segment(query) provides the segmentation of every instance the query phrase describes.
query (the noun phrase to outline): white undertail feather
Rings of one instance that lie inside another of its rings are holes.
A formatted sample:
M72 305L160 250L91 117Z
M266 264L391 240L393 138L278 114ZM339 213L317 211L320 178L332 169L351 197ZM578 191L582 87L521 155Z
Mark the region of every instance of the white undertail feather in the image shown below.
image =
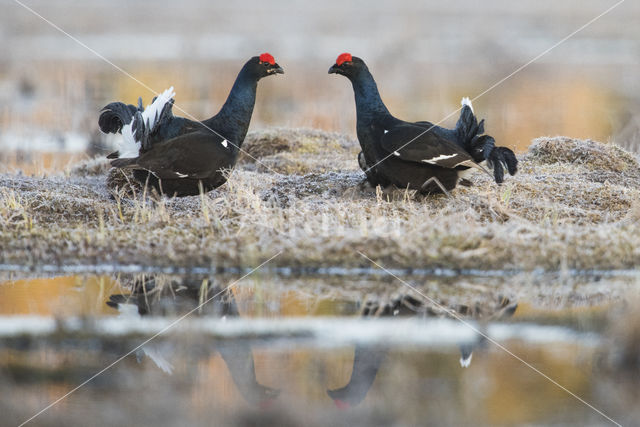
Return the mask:
M153 344L144 345L140 350L154 362L157 367L167 374L171 375L174 368L171 362L167 360L162 351L162 349Z
M461 105L463 106L468 105L471 110L473 113L473 108L471 100L467 97L463 97L461 101Z
M164 107L175 95L174 88L170 87L158 96L155 101L148 105L142 113L142 117L145 124L145 129L153 129ZM138 157L141 144L135 137L133 133L132 126L134 123L135 118L130 124L123 126L121 131L122 135L122 142L119 148L119 158L134 158Z
M463 368L469 367L472 359L473 354L471 353L465 358L461 356L460 361L460 363L461 367L465 367Z
M142 114L146 129L152 129L156 123L164 107L175 95L174 88L170 87L158 96L153 103L147 106Z
M136 353L136 355L140 360L140 357L146 355L163 371L168 374L172 374L174 367L163 355L161 349L154 344L142 346ZM118 318L129 320L133 318L141 319L142 317L139 313L137 305L128 302L125 302L118 304L117 309L119 313Z
M118 150L118 158L134 158L138 157L141 144L134 137L132 128L133 120L132 122L124 126L121 131L122 135L122 140L120 146Z
M124 318L131 319L131 317L139 317L138 307L134 303L124 302L119 304L118 304L117 308L118 312L118 318Z

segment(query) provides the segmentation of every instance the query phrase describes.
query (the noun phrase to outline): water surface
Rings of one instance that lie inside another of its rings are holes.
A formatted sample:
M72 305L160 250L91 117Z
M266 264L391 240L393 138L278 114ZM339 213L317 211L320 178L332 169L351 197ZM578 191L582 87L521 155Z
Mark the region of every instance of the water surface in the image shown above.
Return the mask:
M606 419L479 334L478 330L619 422L639 421L626 386L617 386L616 375L603 368L608 342L604 327L605 313L615 301L583 302L567 299L551 311L532 298L526 301L495 295L504 289L497 278L410 279L424 290L439 288L432 303L384 278L344 277L285 278L271 275L253 277L223 290L237 278L232 276L185 277L160 275L132 276L128 275L96 276L89 275L6 280L0 283L0 407L8 426L18 424L126 354L120 361L34 420L34 425L83 425L90 419L93 425L174 425L178 424L209 425L416 425L607 424ZM604 280L584 279L573 290L589 289L593 296ZM610 289L633 286L629 280L610 280ZM194 312L168 329L173 322L196 308ZM466 325L452 317L451 312L463 319Z

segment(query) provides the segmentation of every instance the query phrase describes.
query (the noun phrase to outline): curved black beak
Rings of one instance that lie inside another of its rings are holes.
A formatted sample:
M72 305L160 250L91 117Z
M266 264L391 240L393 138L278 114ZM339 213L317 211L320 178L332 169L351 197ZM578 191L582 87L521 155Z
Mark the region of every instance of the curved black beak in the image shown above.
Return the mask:
M329 68L328 73L329 74L335 73L338 74L340 70L339 66L335 64Z
M276 67L274 68L270 68L268 72L271 74L284 74L284 71L277 63L272 67Z

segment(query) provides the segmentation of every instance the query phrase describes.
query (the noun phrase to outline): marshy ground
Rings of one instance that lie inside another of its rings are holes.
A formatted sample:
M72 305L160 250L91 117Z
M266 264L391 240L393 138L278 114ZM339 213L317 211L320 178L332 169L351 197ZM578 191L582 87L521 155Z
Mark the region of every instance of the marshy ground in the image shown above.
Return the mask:
M59 173L4 173L0 178L0 315L5 329L0 330L0 389L5 391L0 407L10 422L20 423L45 406L51 387L67 390L99 371L175 318L242 277L243 273L279 254L223 297L235 299L240 313L220 320L216 301L204 306L184 322L69 399L90 410L97 425L111 425L115 404L124 423L172 425L176 423L245 425L249 423L335 425L371 425L371 414L386 414L380 425L414 424L427 417L449 420L451 424L521 422L600 423L599 416L483 339L469 336L468 327L450 318L455 315L474 325L619 421L633 423L640 419L636 411L638 358L637 275L631 271L639 260L640 174L637 156L613 144L559 137L535 139L520 157L519 172L499 186L481 172L471 176L472 187L460 186L449 195L423 196L410 191L370 189L357 165L358 142L346 136L317 130L277 128L248 134L242 155L227 184L205 195L173 199L151 194L101 157L73 163ZM372 356L377 380L363 403L346 415L335 408L326 391L343 388L356 370L356 352ZM119 313L107 303L117 301L151 304L148 321ZM50 423L83 424L87 414L62 407L45 416ZM475 348L471 368L460 368L460 341ZM264 386L275 391L271 409L255 411ZM158 289L133 297L136 281L152 278ZM389 268L418 291L413 291L363 256ZM187 392L170 396L158 391L147 396L149 383L157 390L179 389ZM363 316L384 317L398 313L398 318L368 322ZM131 276L125 271L146 271L149 275ZM91 271L112 274L92 277Z
M30 0L28 6L105 57L108 64L13 1L1 3L0 120L0 424L17 425L95 377L34 420L32 425L282 425L603 425L608 420L547 380L551 378L622 425L640 425L638 374L640 365L639 260L640 175L637 156L617 147L639 153L640 2L625 2L526 67L527 62L612 6L611 0L587 0L578 7L562 2L426 2L321 2L298 8L283 0L224 5L203 1L140 3L75 2L64 8L57 2ZM206 195L175 200L147 194L118 171L111 171L103 156L116 140L97 134L98 108L114 100L151 102L152 92L175 86L177 104L198 119L210 117L222 104L242 62L266 49L274 55L287 74L260 82L252 128L243 155L226 185ZM439 120L458 108L460 97L471 96L492 137L519 153L520 172L500 186L476 172L472 187L459 187L449 196L425 197L401 190L379 191L365 186L356 161L355 120L352 89L344 79L326 75L337 54L346 50L368 60L388 109L406 120ZM164 333L155 333L273 256L271 261ZM328 393L351 385L362 401L345 410ZM154 306L145 313L114 309L113 301ZM464 369L460 363L462 345L474 344L473 362ZM487 334L499 347L473 334L454 314ZM153 281L158 287L136 295L138 281ZM220 310L222 299L237 302L237 312ZM362 256L393 270L394 277ZM546 379L522 363L522 359L546 375ZM533 139L542 135L572 135L567 137ZM309 127L318 130L277 128L273 126Z
M247 152L233 171L227 184L205 195L178 199L163 198L148 194L119 170L109 170L108 162L100 157L69 166L63 173L26 176L19 173L0 175L0 263L33 269L81 266L128 266L196 268L225 267L249 268L280 253L269 266L309 270L334 267L351 268L372 267L362 254L388 268L529 271L536 269L555 271L631 269L640 261L638 218L640 214L640 171L637 157L616 145L561 137L534 139L527 152L520 155L519 173L499 186L481 174L472 175L473 187L457 187L449 197L442 195L425 197L406 190L383 191L362 185L363 175L356 163L358 143L343 135L303 129L274 129L250 133L243 148Z

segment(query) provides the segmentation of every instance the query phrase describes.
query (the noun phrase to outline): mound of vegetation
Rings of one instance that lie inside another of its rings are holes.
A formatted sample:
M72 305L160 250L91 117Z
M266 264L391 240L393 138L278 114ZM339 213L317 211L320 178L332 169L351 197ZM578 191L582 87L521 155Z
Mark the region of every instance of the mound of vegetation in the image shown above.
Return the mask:
M149 195L123 171L110 170L105 159L96 159L73 167L63 176L0 175L0 263L25 265L29 267L81 265L134 264L150 267L251 267L279 253L270 265L306 268L372 266L362 253L388 267L421 268L547 270L633 268L640 260L640 229L636 224L640 216L640 174L636 157L614 145L559 137L534 140L529 152L520 156L520 171L500 186L481 173L471 176L472 187L458 187L449 196L421 196L407 190L373 189L363 183L364 176L357 166L358 143L344 136L317 131L277 129L249 134L244 147L253 158L244 155L225 185L203 196L170 199Z

